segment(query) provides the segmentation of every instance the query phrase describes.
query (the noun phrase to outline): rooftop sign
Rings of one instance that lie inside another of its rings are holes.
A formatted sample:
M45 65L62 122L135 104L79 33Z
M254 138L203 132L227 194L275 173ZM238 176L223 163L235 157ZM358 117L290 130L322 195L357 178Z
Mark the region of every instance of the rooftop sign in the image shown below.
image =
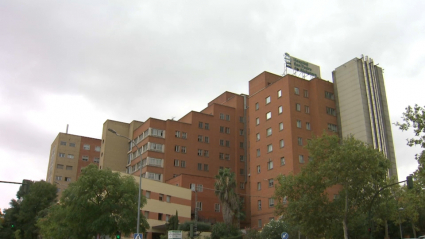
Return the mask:
M311 63L302 60L289 55L288 53L285 53L285 59L286 67L290 68L294 70L299 71L306 74L320 78L321 78L320 71L320 67Z

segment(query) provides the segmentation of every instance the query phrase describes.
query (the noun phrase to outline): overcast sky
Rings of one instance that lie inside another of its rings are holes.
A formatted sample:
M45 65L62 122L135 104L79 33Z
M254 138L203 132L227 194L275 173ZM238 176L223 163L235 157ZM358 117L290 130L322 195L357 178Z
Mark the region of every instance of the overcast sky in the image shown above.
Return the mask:
M264 71L282 74L284 69L283 53L287 53L320 66L323 79L331 81L332 70L355 57L367 55L383 67L391 121L399 121L406 105L424 104L425 54L425 1L312 1L305 0L291 1L143 1L85 1L36 1L0 0L0 181L45 180L50 147L57 134L66 130L66 125L70 124L69 133L101 139L102 125L106 119L128 122L135 120L143 121L150 117L162 119L179 118L192 110L199 111L206 107L207 103L223 92L248 93L248 81ZM406 147L406 139L412 135L392 127L400 181L418 168L414 156L420 149ZM6 208L18 189L18 185L0 184L0 208Z

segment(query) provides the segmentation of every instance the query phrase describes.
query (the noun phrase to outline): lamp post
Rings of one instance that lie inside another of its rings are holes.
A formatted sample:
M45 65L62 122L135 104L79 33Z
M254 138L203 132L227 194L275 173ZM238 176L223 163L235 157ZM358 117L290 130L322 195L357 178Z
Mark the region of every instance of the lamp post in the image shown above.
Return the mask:
M138 202L137 225L137 228L136 233L139 234L140 218L140 210L141 192L142 175L141 168L142 168L141 166L142 162L140 160L140 167L139 184ZM109 131L120 137L122 137L130 141L137 149L138 150L140 150L136 143L131 139L125 136L119 134L114 130L110 128L108 128L108 132Z
M400 215L400 211L405 209L403 208L399 208L398 211L399 222L400 236L401 239L403 238L402 229L401 220Z

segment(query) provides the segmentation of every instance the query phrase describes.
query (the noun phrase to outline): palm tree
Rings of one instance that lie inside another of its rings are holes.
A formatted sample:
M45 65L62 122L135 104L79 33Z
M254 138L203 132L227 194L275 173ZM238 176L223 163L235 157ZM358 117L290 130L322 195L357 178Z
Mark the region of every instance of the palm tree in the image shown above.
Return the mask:
M228 168L224 169L220 169L218 174L215 177L216 180L214 185L215 189L215 193L218 197L222 208L223 220L225 224L232 225L233 223L233 219L236 211L239 207L239 198L235 192L236 186L235 174L231 172Z

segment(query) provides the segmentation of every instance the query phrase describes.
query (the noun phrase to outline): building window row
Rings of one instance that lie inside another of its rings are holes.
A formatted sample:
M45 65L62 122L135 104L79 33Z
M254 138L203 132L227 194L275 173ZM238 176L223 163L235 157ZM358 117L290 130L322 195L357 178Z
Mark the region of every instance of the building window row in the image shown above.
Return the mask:
M209 170L209 165L207 164L198 163L198 170L210 171Z
M152 128L149 128L146 130L135 138L134 138L132 142L129 143L129 150L131 150L133 146L134 148L133 141L137 144L141 142L144 139L149 136L159 137L161 138L165 138L165 130ZM176 138L178 133L180 138L180 132L178 131L176 131ZM183 139L183 136L182 137Z
M337 125L328 123L328 130L335 132L338 132L338 128Z
M230 154L219 153L219 159L224 160L228 160L229 162L230 158Z
M295 95L300 95L300 91L298 87L294 87L294 91ZM307 98L309 97L309 93L308 90L304 90L303 93L304 91L304 97Z
M73 168L73 166L70 166L61 164L57 164L57 167L55 168L60 169L64 169L65 168L67 170L72 170Z
M175 131L175 137L178 138L187 139L187 132L185 132Z
M55 181L62 181L63 176L62 178L62 176L55 176ZM64 177L64 180L66 182L71 182L71 177Z
M334 94L330 92L325 91L325 98L329 99L334 100Z
M220 126L220 133L223 133L230 134L230 128L228 127Z
M209 123L205 123L205 125L203 122L199 122L198 124L198 128L203 129L209 130L210 126L209 128Z
M202 156L209 157L209 151L208 150L198 149L198 156Z
M65 146L67 145L67 143L66 141L60 141L60 145ZM71 143L71 141L68 145L71 147L75 147L77 145L75 143Z
M157 181L162 181L162 174L154 173L150 172L146 172L142 174L142 177L145 178L151 179Z
M230 115L226 114L220 113L220 119L223 120L230 121Z
M326 113L329 115L336 116L336 110L335 109L330 107L326 107Z
M221 139L219 141L219 145L222 146L230 147L230 141Z

